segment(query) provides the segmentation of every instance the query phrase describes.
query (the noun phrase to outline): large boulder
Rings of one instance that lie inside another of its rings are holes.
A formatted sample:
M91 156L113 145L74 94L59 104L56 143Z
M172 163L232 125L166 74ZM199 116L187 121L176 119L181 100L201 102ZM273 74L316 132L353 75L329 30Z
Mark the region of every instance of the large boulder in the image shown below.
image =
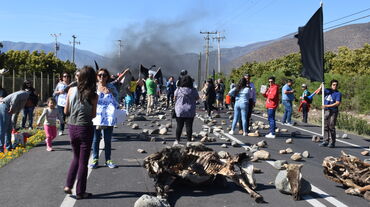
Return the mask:
M147 121L147 119L143 116L134 116L133 119L133 121Z
M134 207L170 207L170 205L167 200L158 198L156 197L145 194L144 194L135 202Z
M287 170L280 170L276 177L275 182L275 186L277 190L283 193L288 194L292 194L291 189L291 187L288 180L287 174ZM311 193L311 185L308 181L303 178L301 178L301 182L299 194L302 195L306 195Z

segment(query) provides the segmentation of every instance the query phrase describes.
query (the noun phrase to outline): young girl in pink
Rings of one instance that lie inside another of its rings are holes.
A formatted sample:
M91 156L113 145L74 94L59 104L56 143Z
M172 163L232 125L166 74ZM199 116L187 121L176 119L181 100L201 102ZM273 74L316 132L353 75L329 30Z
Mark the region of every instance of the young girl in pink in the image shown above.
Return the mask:
M41 122L43 118L45 118L44 125L44 129L46 136L46 140L45 140L47 148L46 150L48 151L52 151L52 140L56 137L57 133L56 122L57 117L62 124L63 124L63 119L61 115L56 107L56 102L54 98L49 98L47 101L47 106L43 111L37 122L37 126L41 126Z

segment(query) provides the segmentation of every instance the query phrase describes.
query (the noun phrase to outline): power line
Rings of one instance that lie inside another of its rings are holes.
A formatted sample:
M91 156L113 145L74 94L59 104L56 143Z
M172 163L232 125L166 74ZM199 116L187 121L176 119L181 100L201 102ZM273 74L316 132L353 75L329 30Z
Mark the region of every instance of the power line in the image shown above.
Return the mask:
M349 23L355 21L369 17L370 17L370 15L366 15L368 16L365 16L351 20L346 22L335 25L324 29L325 30L326 30L336 27Z
M339 18L334 20L324 23L324 26L326 24L330 24L330 23L338 21L354 15L364 12L370 10L370 8L368 8L366 9L355 13Z
M208 76L208 72L209 62L209 52L210 44L209 46L210 35L217 34L217 32L204 32L200 31L200 34L205 34L206 36L204 38L206 42L206 61L205 76L205 80Z

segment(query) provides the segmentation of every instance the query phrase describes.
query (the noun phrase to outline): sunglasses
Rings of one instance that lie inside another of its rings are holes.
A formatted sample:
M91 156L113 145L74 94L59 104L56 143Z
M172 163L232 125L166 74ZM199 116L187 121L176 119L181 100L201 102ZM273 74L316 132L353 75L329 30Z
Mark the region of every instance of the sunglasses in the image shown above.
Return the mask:
M62 77L68 77L69 78L71 76L65 75Z
M98 74L98 77L108 77L108 74L104 74L106 73L102 74Z

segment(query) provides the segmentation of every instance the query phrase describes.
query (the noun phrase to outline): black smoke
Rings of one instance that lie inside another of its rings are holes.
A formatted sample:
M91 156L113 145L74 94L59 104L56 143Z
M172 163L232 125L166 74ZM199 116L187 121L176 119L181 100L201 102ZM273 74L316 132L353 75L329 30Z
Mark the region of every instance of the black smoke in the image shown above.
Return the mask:
M139 24L132 24L124 28L121 35L117 35L123 42L123 46L121 52L121 59L118 55L118 42L115 46L111 55L111 60L110 67L115 71L119 72L125 67L130 67L135 77L138 77L138 69L140 64L142 64L148 68L153 65L156 65L155 71L160 66L165 77L166 76L179 76L180 70L184 69L188 70L191 75L196 75L198 65L196 53L190 54L188 53L201 50L203 43L203 37L199 34L199 30L195 30L191 25L198 19L193 17L194 18L171 21L166 21L148 20Z

